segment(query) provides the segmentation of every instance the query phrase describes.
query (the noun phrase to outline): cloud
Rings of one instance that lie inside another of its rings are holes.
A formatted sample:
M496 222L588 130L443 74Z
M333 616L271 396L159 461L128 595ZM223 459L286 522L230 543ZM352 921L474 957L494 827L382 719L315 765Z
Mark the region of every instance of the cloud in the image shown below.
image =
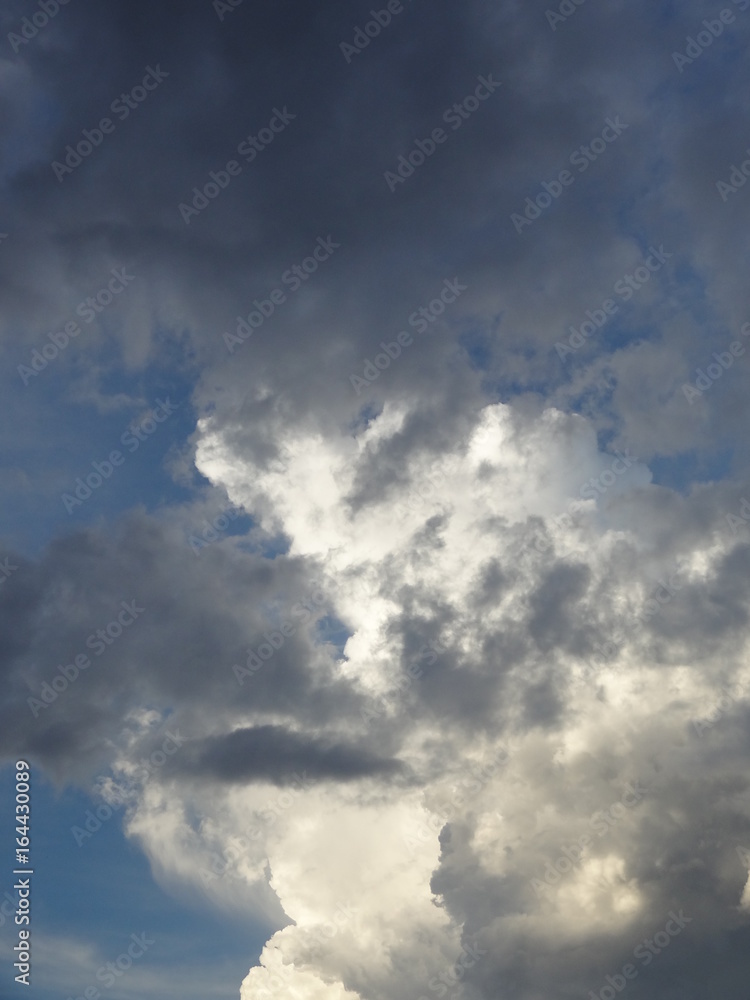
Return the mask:
M96 455L90 427L121 408L150 405L149 379L189 382L196 423L167 464L181 496L58 534L32 557L7 545L18 568L0 587L1 745L6 756L28 755L58 782L90 788L98 772L133 784L123 822L164 885L264 923L269 941L241 988L243 997L403 999L438 995L536 1000L554 988L579 996L601 988L681 906L693 921L640 972L632 988L641 997L739 992L747 940L748 866L735 849L747 840L747 539L726 524L749 489L742 359L691 407L681 388L746 321L745 187L723 203L714 186L743 155L744 15L683 74L671 59L707 14L696 1L669 13L646 3L583 4L554 27L540 5L472 0L438 15L411 3L353 59L340 50L364 19L345 3L241 5L221 19L212 5L70 4L18 54L3 56L1 118L10 138L0 157L2 350L14 457L5 496L15 507L36 488L54 494L67 455L82 469ZM503 83L405 182L390 190L385 175L490 73ZM152 66L169 75L64 179L51 168ZM324 596L242 686L234 670L317 589ZM252 519L194 554L189 535L228 499ZM122 266L139 279L88 324L76 310ZM521 233L510 219L568 168L576 176ZM179 208L234 158L242 170L189 221ZM189 737L185 748L146 780L135 775L172 726ZM611 297L619 309L564 360L555 348ZM77 316L82 330L25 384L18 372ZM617 290L656 246L671 255L631 296ZM295 116L253 157L240 147L282 114ZM583 154L613 117L628 127L595 159ZM257 310L265 318L230 354L225 337ZM121 634L106 633L125 601L145 609ZM365 389L351 383L392 344L400 344ZM303 265L325 240L341 244L319 268ZM729 688L735 697L704 733L694 725L714 712ZM443 311L438 296L450 281L466 287ZM455 964L469 946L484 953L468 968ZM623 799L638 781L647 789L631 809ZM7 31L26 14L14 3Z
M285 730L279 726L259 726L237 730L228 735L209 738L195 748L193 760L186 766L193 775L204 775L218 781L242 782L262 778L284 782L291 780L291 775L299 768L310 781L314 778L344 781L393 774L401 769L398 761L380 759L376 756L345 744L327 743Z

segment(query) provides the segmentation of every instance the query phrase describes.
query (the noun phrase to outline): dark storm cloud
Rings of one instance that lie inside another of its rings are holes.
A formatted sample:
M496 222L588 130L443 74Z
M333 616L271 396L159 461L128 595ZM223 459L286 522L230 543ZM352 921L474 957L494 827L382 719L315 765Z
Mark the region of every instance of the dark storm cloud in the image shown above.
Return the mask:
M542 583L530 599L531 615L529 622L529 631L542 651L548 651L554 647L569 648L572 652L581 653L585 648L578 636L570 634L569 606L579 601L585 596L591 577L588 567L582 564L567 564L552 568Z
M193 774L225 782L238 783L269 781L279 785L290 783L303 771L311 781L352 781L363 778L383 779L398 776L404 769L400 761L382 758L354 746L292 732L278 726L260 726L237 730L228 735L209 738L193 746L184 766Z
M555 826L514 846L510 868L502 879L491 876L471 842L476 833L471 820L452 825L440 868L432 880L433 891L443 893L450 911L464 926L464 941L476 940L490 956L478 967L469 984L483 995L491 995L491 983L499 978L512 984L516 996L533 996L556 975L572 992L597 992L630 961L638 971L638 978L627 990L642 998L666 995L698 998L711 989L715 977L721 978L733 996L741 990L742 949L747 946L748 924L735 908L748 874L735 849L747 834L747 815L738 801L748 786L742 772L746 741L743 737L734 752L724 743L721 762L702 755L698 740L675 730L666 716L658 733L644 726L629 746L628 759L633 790L618 818L607 818L602 805L623 802L623 788L611 783L611 776L619 767L619 756L604 748L599 760L581 755L571 767L537 769L534 784L538 800L559 814ZM604 916L613 892L635 890L644 895L647 904L637 915L625 918L617 933L599 932L581 911L582 926L558 927L555 936L541 942L521 916L537 906L533 878L550 907L558 890L572 889L584 864L574 849L581 834L587 833L592 844L586 858L617 855L625 864L600 880L598 904ZM689 918L682 934L644 960L650 949L647 945L634 957L634 950L662 930L675 910ZM706 952L723 940L733 940L718 963L706 962ZM724 773L726 783L716 783L717 769ZM509 802L503 812L512 817L515 808ZM561 818L577 816L570 827ZM546 872L555 878L544 885Z
M359 699L332 675L324 653L315 651L312 635L302 627L288 638L266 669L240 688L232 665L244 665L248 654L278 622L273 607L281 600L288 609L313 589L300 567L222 551L219 546L202 551L198 560L183 536L137 513L107 536L96 530L71 535L53 544L37 565L25 561L0 591L0 618L4 622L2 666L6 689L3 707L3 739L7 753L30 753L61 775L81 767L81 773L108 757L107 739L124 728L126 712L144 701L172 714L191 737L201 733L208 720L201 715L201 704L212 705L212 721L229 720L255 710L281 712L317 726L338 716L358 713ZM77 655L88 657L89 665L73 675ZM60 667L68 669L70 683L62 681ZM133 609L124 613L123 601Z
M16 250L4 260L9 321L36 318L31 347L46 326L60 325L100 276L100 263L133 262L161 298L137 305L141 316L156 315L169 338L188 330L201 358L214 359L224 380L270 378L297 419L325 420L315 402L324 391L334 421L360 406L348 380L406 325L409 315L434 297L444 279L472 275L469 290L447 319L402 355L368 392L397 396L429 386L437 400L457 407L478 402L478 386L449 360L449 326L507 315L490 336L490 367L495 378L561 373L546 353L560 333L544 330L547 316L583 313L621 272L616 219L621 200L640 185L642 151L661 146L654 125L635 107L662 84L678 92L683 81L671 71L670 40L658 12L645 7L636 15L591 5L553 33L541 5L471 3L437 17L411 4L349 64L338 49L366 13L335 2L318 11L290 1L266 9L244 4L221 21L211 6L137 3L107 7L69 5L48 28L53 55L37 39L15 58L13 91L19 106L32 101L16 127L35 122L34 140L7 174L18 217ZM600 134L605 118L619 112L629 128L530 229L518 236L508 219L563 168L577 147ZM221 336L279 285L282 274L308 256L318 237L330 237L342 246L230 360ZM170 74L63 183L57 183L49 164L107 113L112 102L138 85L148 65ZM444 111L475 91L477 78L490 73L503 83L421 167L391 194L382 175L443 120ZM295 117L187 227L177 209L232 158L243 160L236 147L285 106ZM613 245L613 264L603 252L597 271L580 271L590 240ZM531 277L557 271L562 294L550 285L542 302ZM128 352L146 358L149 340L133 330ZM635 53L642 72L633 80L627 73ZM670 243L666 228L648 239ZM696 7L682 11L690 29ZM684 372L671 371L677 392ZM748 28L738 18L737 37Z

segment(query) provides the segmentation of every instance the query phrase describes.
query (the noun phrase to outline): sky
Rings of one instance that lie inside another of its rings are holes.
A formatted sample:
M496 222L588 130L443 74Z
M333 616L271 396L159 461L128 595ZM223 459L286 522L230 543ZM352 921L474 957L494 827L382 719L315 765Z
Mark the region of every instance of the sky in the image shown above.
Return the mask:
M463 0L460 4L176 0L5 0L0 6L0 384L4 408L0 486L0 997L40 1000L615 1000L745 1000L750 924L750 449L746 441L750 331L748 284L750 1Z

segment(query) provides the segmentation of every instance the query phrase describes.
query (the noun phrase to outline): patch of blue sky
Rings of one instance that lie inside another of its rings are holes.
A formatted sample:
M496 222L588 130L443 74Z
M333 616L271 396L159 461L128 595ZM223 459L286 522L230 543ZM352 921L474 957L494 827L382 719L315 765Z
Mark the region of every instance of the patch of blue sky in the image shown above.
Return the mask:
M339 656L343 656L343 651L347 641L353 634L342 621L332 615L326 615L317 620L315 630L315 639L318 644L329 644L333 646Z
M135 842L128 840L122 830L122 808L101 824L79 847L71 830L85 825L88 813L95 813L104 803L70 788L57 793L32 765L31 857L33 861L31 926L32 936L32 994L35 1000L59 1000L63 996L82 996L86 986L97 986L106 998L129 997L126 975L114 990L104 987L96 978L97 968L124 952L133 933L146 932L155 942L140 961L165 984L164 997L175 995L168 984L181 981L185 965L194 966L197 986L202 982L211 997L237 998L240 983L267 939L267 928L252 920L221 912L196 891L192 898L173 898L154 881L148 861ZM76 972L81 982L61 984L58 969L44 966L33 950L36 941L58 939L91 947L92 963L81 962ZM0 841L12 852L16 834L10 805L0 811ZM11 804L16 771L5 767L0 773L0 794L2 802ZM4 963L0 978L2 996L17 992L10 963ZM0 885L0 900L5 900L5 892L14 897L11 866L6 864ZM5 945L17 943L17 928L7 916L1 930ZM178 993L200 1000L200 989L194 994Z
M473 369L479 371L490 371L493 355L493 345L490 336L480 329L474 329L459 336L458 341Z
M139 505L151 512L164 505L184 502L194 496L193 484L176 481L169 468L169 461L179 456L194 431L196 416L190 401L195 375L188 370L177 372L156 365L138 374L126 374L120 366L98 380L95 390L99 402L87 395L72 398L70 368L56 359L25 387L15 373L6 380L17 421L13 434L7 427L3 435L8 471L2 494L6 542L29 555L37 555L53 537L69 529L111 519ZM111 452L120 452L121 464L108 473ZM156 409L163 422L149 420L150 411ZM65 493L82 502L63 502ZM176 408L167 416L167 400ZM112 407L101 400L114 401Z
M651 459L648 464L653 476L653 484L667 487L688 496L697 483L719 482L731 476L733 448L719 449L699 453L694 451L674 456L660 456Z

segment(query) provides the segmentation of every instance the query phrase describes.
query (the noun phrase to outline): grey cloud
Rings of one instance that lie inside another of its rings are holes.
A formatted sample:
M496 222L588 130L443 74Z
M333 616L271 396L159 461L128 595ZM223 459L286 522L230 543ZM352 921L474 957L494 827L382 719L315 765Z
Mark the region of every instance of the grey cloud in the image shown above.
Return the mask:
M352 781L363 778L384 779L398 777L404 770L403 764L397 760L383 758L372 752L328 738L324 739L289 731L279 726L268 725L237 730L227 735L210 737L193 746L184 767L193 774L231 783L269 781L281 785L302 781Z

